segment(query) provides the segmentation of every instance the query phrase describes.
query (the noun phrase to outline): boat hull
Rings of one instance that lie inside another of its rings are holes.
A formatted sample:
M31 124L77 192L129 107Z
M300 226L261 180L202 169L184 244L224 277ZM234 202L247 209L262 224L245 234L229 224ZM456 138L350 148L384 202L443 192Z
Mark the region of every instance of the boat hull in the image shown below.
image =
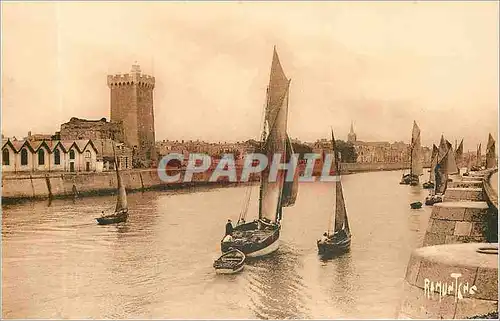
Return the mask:
M238 273L242 271L244 267L244 265L241 265L241 266L235 269L224 268L216 269L216 274L233 274Z
M401 185L406 185L415 186L419 185L419 177L414 175L406 174L405 176L404 174L400 182Z
M255 236L263 233L263 231L257 229L257 225L253 223L248 223L236 227L234 233L237 237L238 233L244 234L246 240L243 242L237 240L232 242L221 242L221 252L227 252L232 248L237 249L244 253L248 257L261 257L275 252L279 247L280 226L274 230L267 232L265 238L259 239Z
M433 189L435 187L433 182L426 182L424 183L423 183L422 187L425 189Z
M420 209L422 207L422 203L420 202L415 202L410 204L411 209Z
M426 197L425 201L425 205L431 206L437 203L439 203L443 201L443 199L441 195L432 195L434 196L430 196Z
M349 236L348 238L335 242L329 242L321 243L319 240L317 243L318 250L318 254L322 256L331 256L345 253L349 251L350 249L351 239Z
M126 222L128 218L128 213L126 213L122 214L112 215L101 217L96 218L98 225L106 225L119 223Z
M243 270L244 264L246 257L241 251L234 249L226 252L218 259L214 262L213 266L215 269L217 274L232 274L237 273Z

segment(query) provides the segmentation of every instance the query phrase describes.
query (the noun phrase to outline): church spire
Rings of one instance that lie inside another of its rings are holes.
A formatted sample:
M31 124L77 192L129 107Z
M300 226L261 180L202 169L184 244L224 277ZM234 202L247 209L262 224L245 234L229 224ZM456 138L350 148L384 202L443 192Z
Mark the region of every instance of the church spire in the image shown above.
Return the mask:
M352 143L356 142L357 138L355 132L354 133L353 121L351 121L351 125L349 134L348 135L348 142Z

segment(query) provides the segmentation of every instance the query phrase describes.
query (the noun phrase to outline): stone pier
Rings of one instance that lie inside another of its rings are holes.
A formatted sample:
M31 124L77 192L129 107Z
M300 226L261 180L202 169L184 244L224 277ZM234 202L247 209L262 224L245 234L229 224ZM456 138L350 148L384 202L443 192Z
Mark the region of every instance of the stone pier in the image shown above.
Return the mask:
M404 293L397 317L401 319L463 319L498 311L498 247L494 248L490 243L472 243L466 244L441 245L419 248L413 252L408 265L404 283Z
M490 172L474 173L474 179L481 179L481 181L465 181L460 178L450 183L445 193L443 202L434 204L428 224L424 239L423 246L427 246L443 244L478 242L483 242L490 241L488 230L492 218L491 207L487 202L485 185L490 186L489 180Z
M434 205L431 214L425 236L423 246L427 246L441 244L459 243L480 242L486 241L486 236L484 232L486 228L487 217L489 208L487 203L483 201L458 201L456 202L448 202L438 203Z
M413 252L407 268L401 304L398 310L398 318L421 319L459 319L475 317L492 313L498 313L498 233L497 229L498 219L498 174L496 169L476 173L449 183L442 203L434 204L424 239L423 247Z

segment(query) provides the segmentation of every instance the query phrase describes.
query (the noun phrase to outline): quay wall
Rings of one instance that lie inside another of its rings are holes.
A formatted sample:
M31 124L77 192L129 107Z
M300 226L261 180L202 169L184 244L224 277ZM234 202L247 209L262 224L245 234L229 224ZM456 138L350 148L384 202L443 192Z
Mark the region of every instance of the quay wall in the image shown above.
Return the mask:
M91 195L101 195L114 193L116 191L117 183L116 173L112 172L88 173L76 172L78 173L66 173L27 174L7 175L2 175L2 202L8 202L26 199L43 199L52 197L57 198ZM204 184L225 185L231 183L227 180L221 179L216 182L208 182L211 173L202 173L193 175L193 181L189 183L178 182L168 183L161 181L156 170L152 169L146 170L129 170L120 172L124 184L128 192L152 189L173 189ZM258 177L253 176L249 180L257 181ZM182 171L176 170L181 173L181 179L183 176Z
M2 201L6 202L24 199L41 199L53 197L57 198L89 195L109 194L115 192L117 184L115 171L108 172L63 172L31 173L10 173L2 175ZM189 183L178 182L172 183L166 183L160 180L156 169L134 169L121 171L122 178L127 190L132 191L152 189L163 189L179 188L206 184L221 185L229 184L227 179L221 178L216 182L208 182L211 175L210 171L193 175L193 181ZM341 163L341 169L342 173L350 173L385 170L399 170L405 168L405 164L395 163L375 163L371 164L355 163ZM249 181L259 181L259 175L252 175ZM183 178L183 170L172 169L171 176L180 171ZM241 174L241 168L237 168L238 181Z
M340 166L342 172L353 172L376 171L383 171L400 170L408 168L408 164L402 163L341 163ZM424 164L424 167L431 167L425 165L431 165L429 164ZM424 174L425 176L425 171Z

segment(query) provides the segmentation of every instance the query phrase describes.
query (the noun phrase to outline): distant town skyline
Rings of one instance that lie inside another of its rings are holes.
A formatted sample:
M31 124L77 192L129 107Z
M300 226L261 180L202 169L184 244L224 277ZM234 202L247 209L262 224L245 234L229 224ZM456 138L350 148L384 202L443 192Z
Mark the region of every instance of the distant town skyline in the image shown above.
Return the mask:
M156 76L154 104L156 140L240 141L259 138L273 46L276 45L284 70L291 81L288 129L291 136L305 142L327 137L332 125L337 139L346 140L352 120L359 141L410 141L413 120L417 121L422 133L422 146L437 144L442 133L451 142L464 138L464 151L473 150L479 142L485 147L489 132L497 139L498 132L498 3L425 3L343 3L339 2L287 3L64 3L2 3L2 133L7 136L25 137L28 133L53 133L72 117L91 119L109 118L109 89L106 84L106 75L129 72L131 65L137 60L144 73Z

